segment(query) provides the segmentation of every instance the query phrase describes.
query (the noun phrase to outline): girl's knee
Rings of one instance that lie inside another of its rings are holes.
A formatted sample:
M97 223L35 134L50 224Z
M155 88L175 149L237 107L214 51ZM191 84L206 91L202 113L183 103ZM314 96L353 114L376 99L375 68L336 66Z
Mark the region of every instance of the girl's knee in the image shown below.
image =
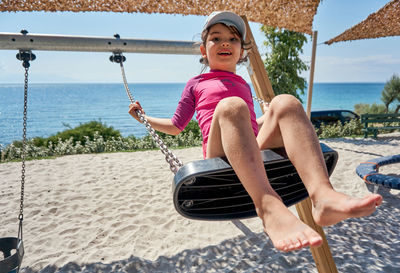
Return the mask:
M299 113L304 113L304 111L303 107L301 103L297 98L292 95L286 94L282 94L273 98L270 105L270 109L276 113L280 114Z
M229 97L221 100L218 104L214 113L221 117L239 119L242 117L248 118L249 114L249 110L247 105L246 103L242 98L238 97Z

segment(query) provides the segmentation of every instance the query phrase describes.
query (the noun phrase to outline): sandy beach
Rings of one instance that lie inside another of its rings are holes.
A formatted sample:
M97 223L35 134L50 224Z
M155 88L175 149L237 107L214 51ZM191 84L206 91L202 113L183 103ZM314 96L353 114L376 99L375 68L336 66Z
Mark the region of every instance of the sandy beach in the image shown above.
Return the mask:
M140 152L79 155L67 156L51 159L28 161L26 166L25 204L24 209L24 241L26 253L22 264L23 272L232 272L318 272L309 249L286 253L276 251L267 237L262 231L261 221L256 218L242 220L238 226L229 221L223 222L196 221L183 218L175 210L172 202L171 185L173 176L160 151L144 151ZM360 219L350 219L324 229L339 272L400 272L400 191L380 188L379 192L384 196L384 202L373 215ZM357 139L345 138L321 140L339 153L339 162L330 180L336 190L360 197L374 190L356 175L355 170L359 163L374 158L400 153L400 133L393 133L374 139ZM0 237L16 236L18 227L21 162L0 164L1 189L0 194ZM201 147L173 151L184 162L201 159ZM400 164L395 164L381 167L380 173L400 175Z

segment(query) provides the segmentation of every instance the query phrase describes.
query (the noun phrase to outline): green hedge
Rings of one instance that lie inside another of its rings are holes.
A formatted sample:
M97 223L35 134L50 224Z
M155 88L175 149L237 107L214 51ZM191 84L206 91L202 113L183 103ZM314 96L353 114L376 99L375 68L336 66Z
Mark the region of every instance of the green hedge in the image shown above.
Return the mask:
M120 132L97 121L92 121L80 125L74 128L63 131L47 138L38 137L27 140L26 150L27 158L36 158L65 155L91 153L126 151L130 151L159 148L153 140L151 136L147 135L141 138L137 138L133 136L126 137L122 137ZM173 148L198 146L201 145L201 133L197 122L191 121L182 133L177 136L171 136L161 133L159 134L164 143L169 147ZM22 150L22 141L15 141L4 148L0 146L1 157L1 161L6 161L17 160L21 158Z
M27 158L37 158L76 154L143 150L159 148L150 135L139 138L132 136L126 137L122 137L119 131L107 126L99 121L92 121L80 125L74 128L63 131L47 138L41 138L37 137L28 140L26 146ZM167 147L173 148L200 146L202 141L200 129L196 121L190 121L187 127L178 136L172 136L162 133L158 133ZM332 138L350 136L362 136L362 126L359 120L353 120L343 125L339 122L336 124L327 126L323 124L317 132L320 138ZM20 160L22 152L22 141L15 141L4 148L0 146L1 157L1 161Z
M328 125L322 124L319 129L316 129L319 138L329 138L350 137L361 136L362 134L362 125L358 119L354 119L349 122L342 124L339 120L336 124Z

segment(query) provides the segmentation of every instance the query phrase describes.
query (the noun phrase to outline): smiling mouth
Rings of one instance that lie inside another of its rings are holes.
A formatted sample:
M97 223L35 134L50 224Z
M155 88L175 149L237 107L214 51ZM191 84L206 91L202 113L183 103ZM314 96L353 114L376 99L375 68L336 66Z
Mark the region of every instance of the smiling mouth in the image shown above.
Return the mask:
M229 52L221 52L219 53L218 54L218 55L227 56L229 56L233 54Z

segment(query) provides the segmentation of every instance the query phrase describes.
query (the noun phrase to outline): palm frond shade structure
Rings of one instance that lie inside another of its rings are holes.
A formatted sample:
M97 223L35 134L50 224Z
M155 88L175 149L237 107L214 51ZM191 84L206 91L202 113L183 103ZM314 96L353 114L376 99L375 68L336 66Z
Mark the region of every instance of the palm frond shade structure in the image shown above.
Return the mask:
M156 1L152 0L122 0L118 1L110 0L45 0L41 1L33 0L2 0L0 3L0 11L7 11L11 12L22 11L48 11L52 12L61 11L84 12L116 12L139 13L159 13L189 15L207 15L216 10L229 10L238 14L243 15L250 21L304 33L311 34L312 30L313 19L317 11L320 0L300 0L296 1L278 0L245 0L241 1L233 0L212 1L188 0L160 0Z
M371 14L363 21L347 30L341 34L325 42L325 44L329 45L336 42L375 38L385 37L392 36L396 36L400 35L400 0L393 0L385 5L385 6L376 12Z

